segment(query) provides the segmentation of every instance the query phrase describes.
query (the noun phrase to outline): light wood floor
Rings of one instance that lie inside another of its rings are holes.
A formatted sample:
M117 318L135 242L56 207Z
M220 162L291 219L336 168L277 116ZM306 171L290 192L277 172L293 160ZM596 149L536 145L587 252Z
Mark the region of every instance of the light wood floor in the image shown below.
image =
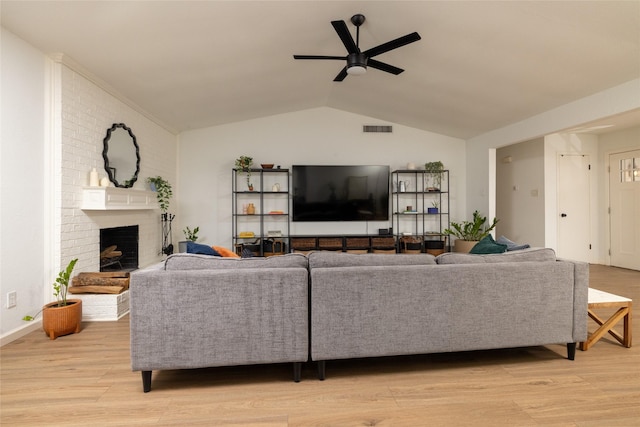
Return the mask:
M302 383L292 383L290 365L254 366L153 373L152 392L143 394L140 373L130 371L128 317L118 322L85 323L82 333L51 341L39 330L1 348L1 424L21 426L278 426L640 426L640 343L629 349L622 347L611 337L605 337L586 352L578 350L575 361L566 360L566 345L475 352L328 362L326 382L317 381L314 366L304 366ZM640 272L592 265L590 286L632 298L635 303L633 329L640 331ZM590 320L590 331L596 325Z

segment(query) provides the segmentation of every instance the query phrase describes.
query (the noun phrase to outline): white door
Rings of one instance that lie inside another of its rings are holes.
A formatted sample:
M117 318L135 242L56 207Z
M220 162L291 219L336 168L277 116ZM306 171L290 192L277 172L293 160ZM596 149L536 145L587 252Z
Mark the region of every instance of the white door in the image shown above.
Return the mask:
M610 234L611 238L610 245L611 265L631 269L640 270L640 149L621 153L611 154L609 158L610 164L609 184L610 190Z
M588 155L561 154L558 158L558 213L558 257L579 261L590 262L591 239L590 234L590 164Z

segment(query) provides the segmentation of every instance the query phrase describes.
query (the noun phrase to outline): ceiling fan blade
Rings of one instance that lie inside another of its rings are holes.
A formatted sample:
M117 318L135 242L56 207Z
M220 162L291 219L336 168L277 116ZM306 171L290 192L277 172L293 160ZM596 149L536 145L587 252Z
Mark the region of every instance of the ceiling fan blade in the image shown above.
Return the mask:
M347 76L347 67L345 66L338 74L334 79L333 81L338 82L340 82L344 80Z
M345 60L348 58L345 56L332 56L312 55L293 55L294 59L311 59L332 60Z
M330 21L344 45L348 52L349 53L359 53L359 49L354 41L352 36L348 29L347 24L343 21Z
M404 70L400 68L381 62L374 59L369 59L367 65L370 67L396 75L397 75L403 72Z
M370 58L400 47L408 44L412 43L421 39L420 35L416 32L409 34L391 41L387 42L363 52L366 56Z

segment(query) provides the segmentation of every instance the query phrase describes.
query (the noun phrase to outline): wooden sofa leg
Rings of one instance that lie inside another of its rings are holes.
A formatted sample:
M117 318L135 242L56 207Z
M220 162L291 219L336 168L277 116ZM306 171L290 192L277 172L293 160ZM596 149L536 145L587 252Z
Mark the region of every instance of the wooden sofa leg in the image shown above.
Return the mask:
M146 393L150 391L151 389L151 383L152 371L141 371L143 386L143 391Z
M326 366L326 361L319 361L317 362L318 368L318 377L320 381L325 380Z
M568 358L569 360L573 360L575 359L576 347L577 343L573 342L575 343L567 343L567 348Z
M300 362L293 362L294 382L298 383L301 379L301 375L302 363Z

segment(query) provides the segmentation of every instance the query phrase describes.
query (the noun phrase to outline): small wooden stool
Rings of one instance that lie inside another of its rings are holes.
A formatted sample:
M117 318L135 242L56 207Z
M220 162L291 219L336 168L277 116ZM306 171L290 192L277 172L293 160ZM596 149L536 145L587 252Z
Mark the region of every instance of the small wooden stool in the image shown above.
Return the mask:
M588 316L601 326L583 342L580 347L583 352L587 350L608 332L610 334L625 347L629 348L632 344L632 300L627 298L595 289L588 288ZM600 308L619 308L609 319L605 321L595 314L593 310ZM621 320L619 319L624 319L623 334L622 336L612 328Z

